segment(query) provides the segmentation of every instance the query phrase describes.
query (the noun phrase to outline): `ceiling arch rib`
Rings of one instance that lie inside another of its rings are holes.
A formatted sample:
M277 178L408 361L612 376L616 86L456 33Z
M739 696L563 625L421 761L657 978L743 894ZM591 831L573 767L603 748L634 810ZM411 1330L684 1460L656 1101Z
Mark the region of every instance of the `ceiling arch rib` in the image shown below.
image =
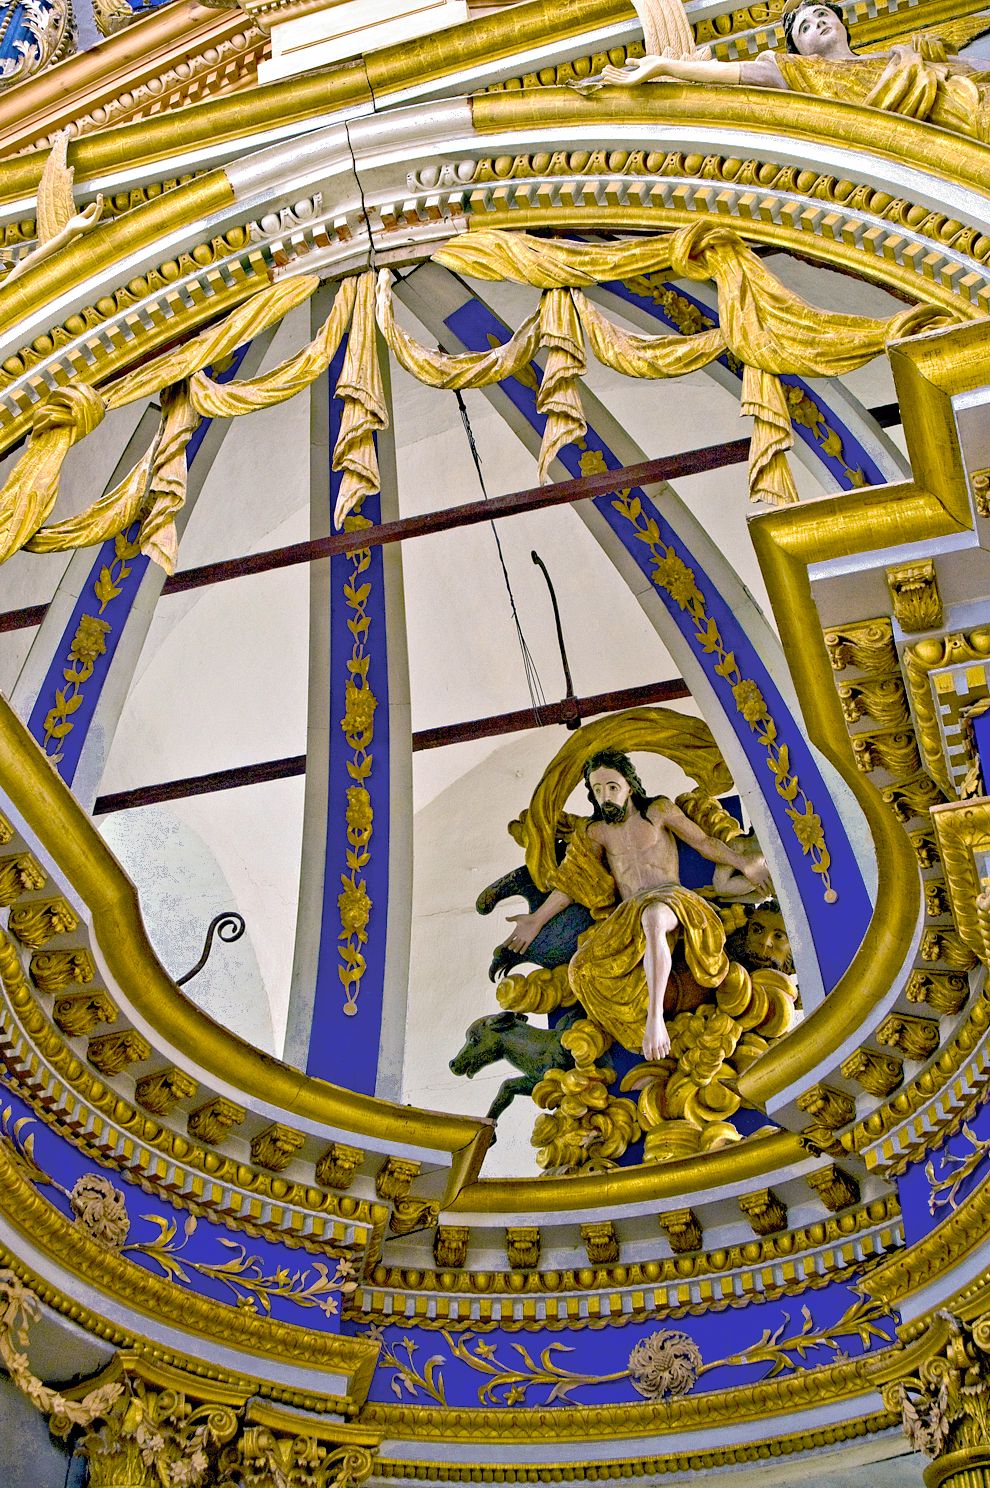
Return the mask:
M101 545L95 557L85 548L76 553L58 588L49 615L40 628L11 697L12 706L27 723L32 734L87 808L96 800L117 725L166 576L164 570L131 547L124 534L124 541L112 539ZM186 454L189 471L186 504L176 517L181 536L229 430L230 420L206 421L193 434ZM58 699L65 694L65 669L80 643L81 628L95 624L101 635L87 644L93 648L89 673L75 691L81 705L62 716ZM274 334L274 326L258 334L220 375L220 380L252 376L259 368ZM148 419L144 419L123 453L106 489L110 491L150 445Z

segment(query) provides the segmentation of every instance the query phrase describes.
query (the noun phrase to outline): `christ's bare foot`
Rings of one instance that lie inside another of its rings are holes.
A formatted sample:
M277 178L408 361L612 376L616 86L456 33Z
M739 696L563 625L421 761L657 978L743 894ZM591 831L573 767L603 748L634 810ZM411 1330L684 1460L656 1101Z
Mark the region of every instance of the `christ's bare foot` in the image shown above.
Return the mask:
M643 1044L643 1055L646 1060L654 1062L661 1060L670 1052L671 1044L670 1037L662 1017L655 1019L650 1015L647 1020Z

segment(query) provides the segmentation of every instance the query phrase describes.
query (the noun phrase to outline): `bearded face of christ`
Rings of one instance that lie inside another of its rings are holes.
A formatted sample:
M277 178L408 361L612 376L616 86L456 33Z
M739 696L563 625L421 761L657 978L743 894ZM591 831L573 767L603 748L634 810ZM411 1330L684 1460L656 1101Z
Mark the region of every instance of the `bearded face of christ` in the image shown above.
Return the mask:
M602 820L612 824L621 823L629 814L631 791L630 783L617 771L607 767L601 767L591 772L588 782L589 787L599 809Z

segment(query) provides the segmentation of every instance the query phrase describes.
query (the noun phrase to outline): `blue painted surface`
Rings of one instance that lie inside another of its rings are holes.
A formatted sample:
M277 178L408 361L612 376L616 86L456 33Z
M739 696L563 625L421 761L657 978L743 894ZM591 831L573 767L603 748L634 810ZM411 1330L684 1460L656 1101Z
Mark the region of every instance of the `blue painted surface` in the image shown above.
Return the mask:
M166 1269L153 1257L132 1247L162 1242L163 1227L174 1227L174 1233L164 1240L180 1270L168 1278L174 1286L209 1297L217 1302L267 1315L267 1310L253 1281L292 1286L294 1277L306 1273L293 1289L300 1292L320 1280L317 1266L325 1266L332 1277L336 1263L327 1257L314 1256L286 1244L229 1231L221 1222L200 1217L189 1235L185 1231L191 1216L160 1195L147 1195L112 1170L104 1176L124 1194L131 1227L122 1254L133 1263L161 1279ZM98 1164L38 1119L32 1125L19 1131L20 1141L34 1133L33 1161L55 1184L38 1184L38 1191L69 1220L74 1217L67 1193L84 1174L103 1173ZM332 1333L339 1331L339 1315L321 1310L322 1295L307 1303L295 1302L266 1288L272 1318ZM28 1104L9 1089L0 1089L0 1107L10 1112L5 1124L8 1134L21 1119L35 1116ZM232 1275L230 1285L194 1269L192 1263L224 1268L239 1262L241 1248L248 1263L241 1271L248 1284L240 1286Z
M437 1404L415 1379L431 1359L438 1361L430 1376L450 1407L504 1406L555 1407L637 1403L643 1398L627 1376L594 1383L603 1376L626 1374L632 1347L661 1333L685 1333L696 1346L707 1369L690 1393L705 1393L756 1383L770 1376L834 1363L841 1355L853 1357L891 1345L895 1326L889 1318L877 1318L865 1344L846 1315L863 1302L851 1285L834 1283L781 1302L766 1302L755 1296L741 1312L729 1307L700 1316L664 1318L619 1327L602 1325L508 1334L501 1329L451 1334L409 1326L388 1326L381 1332L384 1347L368 1399L374 1402L431 1406ZM592 1377L591 1382L577 1385L569 1397L553 1396L555 1380L530 1383L518 1394L531 1365L538 1371L545 1361L561 1370ZM729 1359L760 1343L765 1334L776 1335L778 1355L751 1360ZM456 1344L481 1360L482 1368L473 1367L453 1351ZM803 1329L812 1337L803 1358L800 1349L782 1346L800 1339ZM344 1332L365 1331L345 1322ZM832 1344L818 1337L822 1332L831 1334ZM517 1375L500 1383L497 1374ZM488 1396L479 1400L479 1391L489 1386Z
M92 674L79 690L80 704L71 715L72 730L61 742L61 758L57 766L61 778L68 784L72 784L113 661L150 560L139 554L122 562L117 558L114 538L100 545L89 575L56 647L47 673L28 721L29 732L44 747L46 720L57 699L57 694L67 686L64 672L73 638L84 615L105 620L110 626L104 637L105 652L94 659ZM186 450L187 469L193 463L212 421L204 419L193 433ZM93 590L103 573L112 573L119 593L103 605ZM246 345L236 351L224 371L216 375L216 380L224 384L234 378L248 349ZM125 536L133 542L139 526L134 524Z
M832 479L844 490L863 485L885 484L888 478L846 424L822 403L820 395L805 381L799 377L784 375L780 379L784 386L798 390L821 410L833 437L832 441L818 441L812 428L800 422L794 424L795 433L824 465ZM611 293L646 312L659 322L675 330L679 330L676 323L657 300L637 292L621 281L612 281L601 286ZM706 319L705 329L720 324L717 311L688 293L679 285L676 292ZM723 354L717 361L742 382L742 367L735 359ZM834 441L838 438L846 461L839 459L834 451ZM862 479L852 480L850 470L861 473Z
M972 724L977 752L979 759L985 787L990 783L990 711L974 718Z
M831 859L831 882L839 897L836 903L825 903L821 876L813 872L811 858L803 853L786 812L788 803L775 791L765 752L736 707L729 681L713 672L712 659L700 646L695 621L662 590L656 589L676 627L698 657L762 791L805 908L826 992L837 984L855 955L872 915L871 903L851 844L809 748L752 643L712 580L644 491L630 493L641 501L643 514L657 523L661 539L692 571L727 647L735 655L741 674L758 686L778 729L778 740L788 747L791 768L820 818ZM488 351L491 335L501 343L509 336L505 325L479 302L471 300L452 314L445 323L468 350ZM636 540L632 525L615 510L611 496L596 498L594 504L647 578L652 582L653 561L647 544ZM546 421L536 408L536 391L510 378L499 385L540 436ZM619 469L622 463L590 427L585 436L585 452L599 452L607 468ZM581 452L573 445L564 447L557 457L571 476L581 476Z
M361 574L354 575L353 555L336 555L330 559L330 687L328 805L322 921L307 1072L356 1091L374 1093L377 1075L387 931L389 806L388 669L387 665L383 554L381 546L370 549L370 562ZM354 612L345 603L344 588L351 578L356 585L371 586L365 607L370 621L363 645L370 658L367 682L377 701L371 750L372 770L363 783L370 796L373 813L370 860L361 871L371 903L366 943L360 948L366 963L355 1015L344 1014L345 992L340 974L341 920L338 904L344 878L350 877L346 819L348 789L357 784L346 768L354 756L342 732L349 661L355 637L349 628ZM336 398L331 400L329 441L333 450L339 433L343 403ZM376 523L381 520L380 496L366 497L361 515ZM328 372L331 387L337 385L347 344L343 344ZM342 477L333 473L328 494L331 520Z
M960 1130L924 1161L912 1163L898 1181L898 1195L902 1210L906 1245L914 1244L950 1216L952 1212L990 1178L990 1151L981 1153L964 1130ZM977 1144L990 1143L990 1103L983 1103L966 1124ZM951 1184L965 1172L954 1191ZM933 1186L949 1184L933 1194Z

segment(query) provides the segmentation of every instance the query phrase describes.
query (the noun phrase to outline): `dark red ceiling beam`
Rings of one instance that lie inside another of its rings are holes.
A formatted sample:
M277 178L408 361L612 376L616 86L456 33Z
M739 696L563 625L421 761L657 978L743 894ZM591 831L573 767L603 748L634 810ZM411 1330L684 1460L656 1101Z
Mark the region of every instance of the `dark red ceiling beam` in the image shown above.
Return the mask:
M567 722L633 707L688 698L691 694L682 679L677 678L654 684L521 710L417 732L412 735L413 752ZM97 798L93 810L94 816L303 775L306 769L306 756L299 755L273 761L223 770L105 795Z
M189 569L165 579L162 595L169 595L371 547L396 542L608 494L616 490L676 479L745 462L749 454L749 440L742 439L638 463L622 468L451 507L349 533L337 533L330 536ZM0 632L39 625L48 606L35 606L0 614Z
M172 594L233 579L414 538L605 495L615 491L680 478L744 462L749 456L749 439L740 439L586 476L467 503L351 532L344 532L232 560L226 560L181 572L166 580L162 593Z

